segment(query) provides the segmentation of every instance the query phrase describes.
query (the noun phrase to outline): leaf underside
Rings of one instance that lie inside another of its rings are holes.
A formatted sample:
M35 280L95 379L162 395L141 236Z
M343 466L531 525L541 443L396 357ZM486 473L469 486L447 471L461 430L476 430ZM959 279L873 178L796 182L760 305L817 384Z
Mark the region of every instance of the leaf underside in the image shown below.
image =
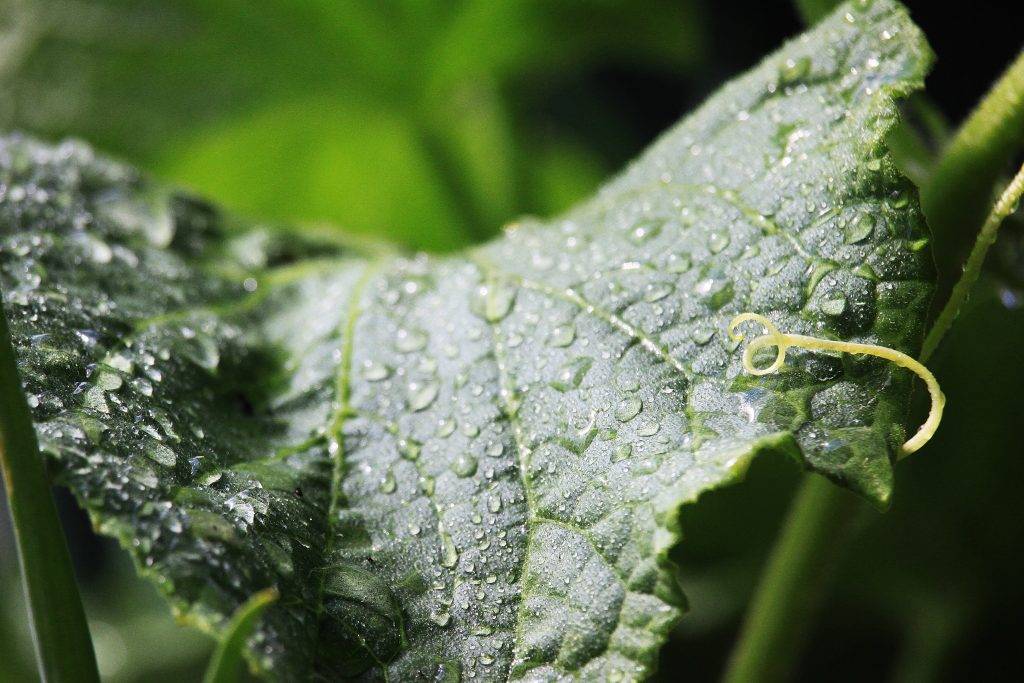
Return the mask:
M382 247L238 221L193 198L163 188L73 142L51 147L16 136L0 141L0 267L12 334L43 449L101 531L120 540L188 622L216 634L249 595L273 585L280 593L251 638L251 662L271 678L478 678L492 679L641 678L653 671L659 646L683 610L666 552L678 540L677 511L705 491L738 478L756 452L778 450L883 505L891 495L893 454L903 439L911 378L879 360L794 351L784 372L758 379L745 374L724 326L739 311L767 313L782 330L883 344L912 354L918 346L934 277L917 194L888 157L883 138L896 120L895 100L920 86L931 56L922 36L897 4L878 0L843 9L723 89L587 202L555 221L523 220L497 240L455 257L404 256Z

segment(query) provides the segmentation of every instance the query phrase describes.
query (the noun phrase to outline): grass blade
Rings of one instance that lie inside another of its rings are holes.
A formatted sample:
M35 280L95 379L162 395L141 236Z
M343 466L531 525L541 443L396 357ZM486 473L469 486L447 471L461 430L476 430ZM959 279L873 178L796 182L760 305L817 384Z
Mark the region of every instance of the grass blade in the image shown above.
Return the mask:
M278 598L278 592L273 588L268 588L255 594L239 608L232 618L211 660L204 677L204 683L233 683L238 680L241 669L242 657L246 641L263 610Z
M38 445L28 406L22 390L4 313L0 307L0 467L6 487L8 504L15 534L21 571L29 612L29 618L41 676L44 681L61 682L98 681L99 677L92 644L64 536L50 490L50 485Z

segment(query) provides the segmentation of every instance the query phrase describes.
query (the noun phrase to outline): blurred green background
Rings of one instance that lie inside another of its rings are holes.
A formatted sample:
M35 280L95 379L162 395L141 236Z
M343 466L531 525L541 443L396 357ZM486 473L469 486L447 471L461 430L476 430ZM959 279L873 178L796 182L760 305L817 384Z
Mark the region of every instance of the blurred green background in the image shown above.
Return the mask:
M322 224L440 252L485 239L518 214L554 214L585 195L710 92L802 28L789 2L689 0L501 0L483 1L215 0L0 0L0 130L23 129L48 139L77 136L166 180L194 189L245 215L308 224ZM933 445L899 468L896 502L888 514L865 513L859 534L847 550L797 673L801 680L1012 680L1022 673L1014 646L1024 625L1024 524L1017 490L1024 480L1019 413L1024 360L1016 341L1024 334L1024 233L1019 220L1007 226L982 287L933 363L949 399L948 415ZM714 680L735 638L740 616L800 475L790 464L768 458L755 464L745 484L711 495L684 516L688 538L675 554L693 608L662 653L663 679ZM212 648L208 640L174 624L162 602L110 542L97 539L65 493L59 497L104 677L115 682L197 679ZM960 8L922 1L907 3L941 58L929 83L930 96L953 123L960 119L1020 48L1021 9L1013 3L973 1L969 23ZM0 681L35 680L7 520L0 517ZM924 175L938 141L926 137L917 175Z

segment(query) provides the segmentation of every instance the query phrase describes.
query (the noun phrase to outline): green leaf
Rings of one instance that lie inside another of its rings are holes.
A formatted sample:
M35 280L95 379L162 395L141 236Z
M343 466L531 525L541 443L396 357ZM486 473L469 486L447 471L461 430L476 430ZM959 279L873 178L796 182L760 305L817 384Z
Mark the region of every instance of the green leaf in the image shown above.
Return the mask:
M418 130L400 117L391 115L384 104L337 103L313 96L270 108L180 138L160 155L158 163L163 172L194 187L215 187L219 198L245 212L253 212L266 218L317 221L330 216L338 217L346 229L367 234L384 224L388 237L400 243L449 251L468 241L455 207ZM279 193L255 192L253 186L288 188L284 201ZM243 164L230 161L251 156L257 160ZM308 143L311 136L319 142L313 146ZM424 229L439 224L446 227Z
M783 329L917 350L933 284L927 235L914 188L897 171L883 143L896 118L894 99L919 88L931 56L919 31L895 3L879 0L846 7L735 81L672 130L593 198L555 221L523 220L490 244L453 257L405 256L327 236L240 225L201 201L155 187L133 171L71 143L53 148L15 137L0 146L2 285L41 443L102 532L118 537L189 622L217 633L252 592L272 584L281 595L254 631L253 664L276 679L347 675L458 678L643 678L655 667L658 647L683 610L666 552L678 539L677 511L703 492L737 479L757 452L779 451L884 505L891 495L893 454L903 440L911 377L879 360L796 351L784 373L758 378L746 375L724 325L739 311L764 312Z

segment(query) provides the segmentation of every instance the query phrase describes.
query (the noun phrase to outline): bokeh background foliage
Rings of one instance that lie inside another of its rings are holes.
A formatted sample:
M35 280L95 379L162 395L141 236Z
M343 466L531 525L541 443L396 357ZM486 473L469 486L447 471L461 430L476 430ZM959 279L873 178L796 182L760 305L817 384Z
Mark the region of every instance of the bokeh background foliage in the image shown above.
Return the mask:
M606 122L588 121L617 137L613 111L576 111L566 84L597 67L613 64L688 74L704 59L706 47L699 7L691 1L645 2L643 7L610 0L526 0L522 2L366 2L362 0L170 0L80 2L4 0L8 6L6 47L0 70L5 95L0 116L21 126L54 134L72 133L140 163L167 178L193 186L238 210L267 218L328 220L351 231L381 233L416 248L448 249L489 234L518 212L559 210L602 178L605 166L579 133L580 118L609 117Z
M78 136L167 180L192 188L246 215L341 229L437 252L484 239L517 214L554 214L582 196L722 82L801 29L797 11L786 2L683 0L404 0L0 0L0 126L52 138ZM1024 478L1018 427L1024 363L1017 341L1024 332L1024 232L1018 219L1007 224L980 291L932 363L949 398L949 413L934 443L899 468L896 501L888 514L865 513L843 558L798 673L802 680L884 678L901 681L1013 678L1021 672L1013 646L1024 620L1024 553L1018 489ZM711 495L684 516L688 537L675 554L692 609L662 654L663 678L715 679L736 636L740 616L800 475L787 463L766 458L754 465L745 484ZM110 544L95 537L66 495L60 501L102 670L113 681L189 680L201 672L213 644L169 620L166 607ZM975 0L970 23L947 3L907 2L940 57L928 88L933 103L955 123L1021 48L1020 10L1011 3ZM31 654L7 521L0 519L0 681L33 680ZM941 137L942 117L919 105L907 117L917 122L910 177L925 178Z

